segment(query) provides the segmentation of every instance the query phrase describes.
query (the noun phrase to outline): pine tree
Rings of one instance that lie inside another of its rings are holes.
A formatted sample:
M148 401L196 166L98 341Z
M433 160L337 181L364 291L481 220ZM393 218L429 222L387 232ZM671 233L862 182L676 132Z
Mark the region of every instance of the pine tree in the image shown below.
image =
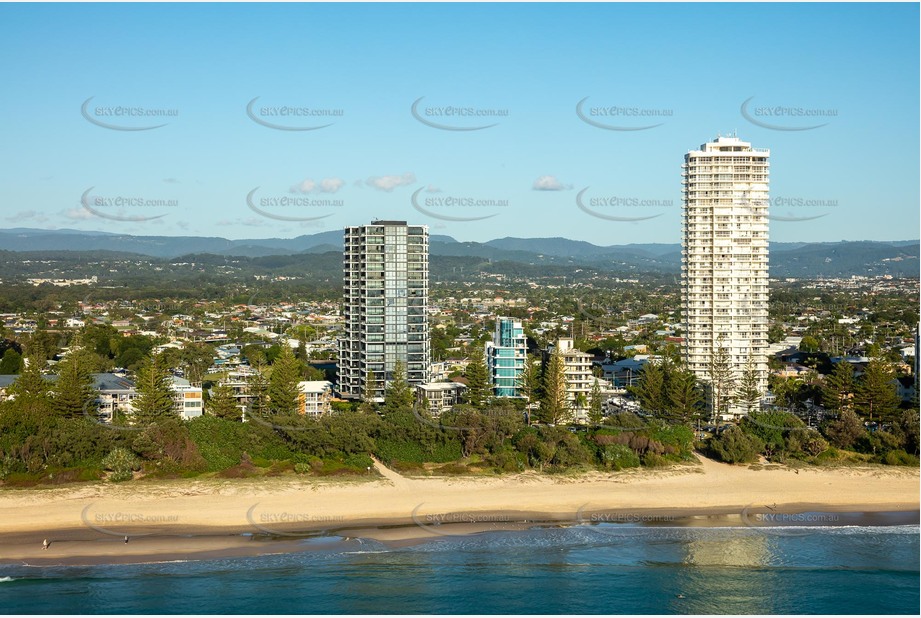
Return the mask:
M562 354L558 344L554 349L544 369L542 389L543 395L539 412L539 417L544 423L556 425L568 420L570 416L570 410L567 398L567 383L565 375L565 368Z
M688 424L699 414L702 401L701 391L695 373L683 368L673 372L667 385L667 396L669 403L669 411L667 417L670 421L682 424Z
M296 357L300 360L304 362L309 361L309 356L306 349L306 340L303 334L299 337Z
M7 390L8 395L12 398L11 405L32 419L47 419L53 416L52 399L50 394L51 384L42 376L42 368L46 365L46 360L43 350L31 348L27 350L24 368L17 380L11 384Z
M642 409L660 418L666 406L665 369L660 363L646 362L641 371L636 384L629 389L638 400Z
M852 364L843 360L835 364L831 373L826 377L821 390L823 406L829 411L843 411L852 407L852 399L856 391L856 386Z
M141 425L148 425L166 419L177 417L174 405L171 375L165 361L158 355L151 358L147 358L138 372L136 386L137 396L132 403L134 422Z
M58 416L66 418L76 418L90 412L95 416L95 405L96 393L93 387L93 378L90 370L91 361L79 338L75 338L68 353L57 365L57 373L58 377L54 385L53 394L53 409Z
M368 370L367 377L365 381L362 398L362 402L359 407L359 410L368 413L373 412L376 406L375 397L377 386L377 380L376 375L372 370Z
M49 393L51 389L50 384L43 376L42 370L46 365L46 359L44 351L38 344L27 349L24 366L18 378L8 387L8 393L19 398L24 398L28 397L46 399L50 400Z
M269 413L268 396L269 383L265 376L265 366L257 360L252 366L253 372L249 377L247 381L248 394L249 398L248 410L248 414L258 416L264 416Z
M301 373L301 363L295 357L289 345L284 345L280 354L273 364L269 379L268 396L269 411L273 414L297 414L299 393L298 389Z
M750 352L745 367L740 378L736 392L736 399L745 409L747 415L760 409L760 403L762 395L759 385L759 378L753 356Z
M232 388L225 383L221 382L214 386L211 392L211 396L207 404L207 411L213 416L224 419L237 421L241 419L241 411L239 407Z
M712 353L708 370L710 402L712 417L712 423L716 424L720 415L727 413L733 401L734 387L734 379L729 354L723 344L721 335L718 341L716 350Z
M481 407L486 403L488 396L488 371L485 362L483 349L478 346L474 346L469 363L466 369L465 374L468 382L465 396L467 402L475 407Z
M601 425L603 419L602 406L602 397L598 379L594 378L589 398L589 406L588 417L590 425L594 427Z
M407 381L404 365L401 361L396 361L390 383L387 385L385 393L384 412L394 412L407 411L411 410L414 401L413 392Z
M898 409L900 402L894 382L896 373L888 363L875 357L868 364L864 373L859 381L855 398L859 413L871 420L880 421L890 420Z
M521 397L525 399L527 404L533 403L537 397L540 385L540 377L539 372L535 364L530 357L526 353L523 368L517 377L516 384L517 389Z

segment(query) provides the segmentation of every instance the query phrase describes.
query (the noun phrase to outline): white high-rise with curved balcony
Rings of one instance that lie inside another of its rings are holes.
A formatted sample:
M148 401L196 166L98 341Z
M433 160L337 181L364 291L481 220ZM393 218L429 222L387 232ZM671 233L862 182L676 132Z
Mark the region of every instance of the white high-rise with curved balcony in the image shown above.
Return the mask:
M682 306L685 342L684 352L689 368L704 381L709 380L712 355L721 347L725 348L736 379L740 377L746 366L750 355L758 372L762 394L767 382L768 278L768 239L769 149L756 148L736 137L720 137L685 155L682 176ZM737 414L742 411L735 406L731 411Z

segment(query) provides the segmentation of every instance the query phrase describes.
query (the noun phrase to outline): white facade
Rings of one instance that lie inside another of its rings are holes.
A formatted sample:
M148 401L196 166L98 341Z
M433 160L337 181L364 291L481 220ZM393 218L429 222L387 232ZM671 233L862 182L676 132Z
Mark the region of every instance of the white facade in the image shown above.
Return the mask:
M344 305L345 334L339 341L338 388L344 398L359 399L365 395L365 383L373 373L375 401L383 401L385 386L391 379L397 362L402 362L410 385L425 384L429 379L430 345L428 314L428 230L426 226L410 226L404 221L376 221L369 225L345 227L344 250Z
M174 376L171 376L171 388L173 392L174 408L178 415L184 420L188 420L202 415L203 411L203 388L192 386L188 380Z
M566 388L567 398L574 422L586 422L590 402L590 395L595 379L592 373L592 355L575 348L573 338L560 338L557 342L563 363L566 382Z
M448 412L459 402L461 395L467 388L464 384L453 382L432 382L434 383L421 384L416 386L416 400L421 403L424 400L428 402L428 411L433 417L437 418L443 413Z
M768 277L768 233L769 149L756 148L736 137L719 137L685 154L683 169L682 256L682 306L685 342L684 352L688 367L704 381L708 381L711 356L720 347L726 348L736 377L740 376L751 356L761 379L763 392L767 383Z
M315 417L321 416L331 411L332 388L333 384L327 381L302 381L298 383L298 410L300 414Z

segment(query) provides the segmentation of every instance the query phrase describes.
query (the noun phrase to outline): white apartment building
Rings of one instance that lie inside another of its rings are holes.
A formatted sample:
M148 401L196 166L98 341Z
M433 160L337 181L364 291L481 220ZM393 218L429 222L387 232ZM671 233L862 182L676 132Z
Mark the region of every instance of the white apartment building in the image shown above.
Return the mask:
M592 355L576 349L572 338L560 338L557 343L563 362L567 388L567 396L573 420L577 422L586 422L590 401L590 395L594 378L592 372ZM548 353L552 354L552 346Z
M302 381L297 384L298 392L298 410L299 414L314 417L318 417L331 412L332 389L334 385L328 381Z
M685 154L682 176L682 306L685 343L683 353L690 369L704 381L708 381L711 356L721 347L726 348L735 376L740 376L751 356L762 380L762 392L767 382L768 276L768 238L769 150L752 146L736 137L719 137ZM741 409L732 409L733 414L742 414Z
M187 379L171 376L174 405L174 409L183 420L188 420L202 415L203 411L203 389L192 385Z
M365 383L373 376L373 399L383 401L386 384L391 380L397 362L402 362L410 386L429 382L430 343L428 315L428 230L426 226L412 226L403 221L376 221L369 225L345 227L343 281L345 333L339 342L338 388L343 398L360 399L365 395Z
M439 417L442 413L449 412L460 400L461 395L467 388L464 384L455 382L433 382L431 383L421 384L416 386L416 399L420 404L424 401L428 401L428 412L435 418Z

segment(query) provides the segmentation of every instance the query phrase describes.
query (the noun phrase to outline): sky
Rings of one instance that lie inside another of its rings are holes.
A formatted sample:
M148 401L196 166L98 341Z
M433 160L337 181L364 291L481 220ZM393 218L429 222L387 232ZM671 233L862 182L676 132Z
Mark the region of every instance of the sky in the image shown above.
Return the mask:
M602 245L680 241L681 167L685 153L720 135L733 135L771 152L770 236L773 241L906 240L919 236L919 8L917 4L145 4L50 5L0 4L0 81L5 95L0 98L0 228L78 229L142 235L288 238L386 219L406 220L460 240L481 241L505 237L566 237Z

